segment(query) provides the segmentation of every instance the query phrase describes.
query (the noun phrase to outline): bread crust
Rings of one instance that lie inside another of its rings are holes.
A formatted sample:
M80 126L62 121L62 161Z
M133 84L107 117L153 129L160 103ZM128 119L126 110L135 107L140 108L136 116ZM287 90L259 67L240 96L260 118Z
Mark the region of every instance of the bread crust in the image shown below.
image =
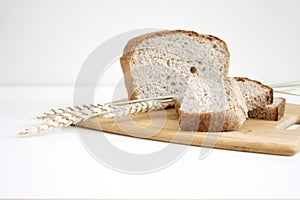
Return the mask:
M120 59L120 61L122 69L124 76L125 85L127 89L128 97L131 101L132 100L138 99L138 94L135 88L136 88L134 78L132 74L132 72L130 66L130 59L131 61L130 55L123 55Z
M173 99L174 103L174 108L177 114L179 115L179 112L181 101L178 97L176 97Z
M281 119L284 115L286 102L286 99L279 97L280 101L280 102L277 106L273 107L268 107L258 108L248 112L249 117L251 118L260 119L277 121Z
M281 119L284 115L286 102L286 99L282 98L279 98L283 101L278 105L278 107L275 119L277 121Z
M268 86L263 84L260 82L256 80L251 79L244 77L235 77L233 78L237 81L243 81L241 82L249 81L254 82L260 85L264 88L266 88L269 92L268 98L266 104L268 105L273 103L273 98L274 100L273 94L273 90L272 88Z
M241 116L237 115L237 112L244 112L242 108L238 106L237 110L227 110L222 112L206 113L187 113L180 110L178 110L179 118L179 123L181 130L188 131L194 131L201 132L214 131L212 132L219 131L230 131L235 130L241 127L245 121L247 117L243 118ZM213 120L211 120L211 119L213 115Z
M198 37L207 39L211 41L217 41L223 44L226 51L226 53L228 57L225 67L225 76L228 74L229 70L230 54L227 46L225 42L222 40L214 36L210 35L204 35L193 31L179 30L172 30L170 31L165 31L155 32L139 36L130 40L125 47L123 51L123 55L120 59L120 61L123 73L126 76L124 77L129 99L133 100L138 99L138 92L136 91L136 87L135 83L134 78L131 71L131 60L134 58L136 46L145 40L150 39L148 38L158 37L171 34L180 33L190 36Z

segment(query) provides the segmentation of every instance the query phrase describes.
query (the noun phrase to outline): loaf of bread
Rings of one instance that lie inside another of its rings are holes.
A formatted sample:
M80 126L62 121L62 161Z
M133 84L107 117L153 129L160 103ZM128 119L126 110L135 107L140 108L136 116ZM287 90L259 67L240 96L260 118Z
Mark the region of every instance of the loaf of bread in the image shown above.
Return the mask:
M268 120L272 120L277 121L281 119L284 115L285 109L286 100L284 98L278 97L279 98L274 98L273 104L264 106L263 107L259 107L255 109L248 112L249 117L251 118Z
M130 99L139 99L170 95L180 95L187 89L187 80L190 78L207 78L227 76L229 68L229 52L225 42L211 35L203 35L190 31L176 30L174 31L165 31L152 33L140 36L129 41L124 50L123 55L120 60L124 75L127 90Z
M226 77L224 78L220 78L191 80L189 82L189 86L182 97L177 97L175 106L179 115L179 125L182 130L191 131L200 131L204 132L209 131L228 131L240 128L247 118L247 108L241 93L238 88L236 83L233 78Z
M182 130L195 131L227 131L239 128L246 121L248 110L251 117L256 118L274 118L275 108L268 106L273 103L273 89L257 81L241 77L231 78L227 77L229 69L230 55L226 43L218 38L210 35L203 35L190 31L176 30L174 31L164 31L151 33L134 38L130 40L124 49L123 55L120 60L128 93L130 99L139 99L152 98L162 96L176 96L175 103L175 108L179 115L180 126ZM278 110L282 110L282 106L278 106Z

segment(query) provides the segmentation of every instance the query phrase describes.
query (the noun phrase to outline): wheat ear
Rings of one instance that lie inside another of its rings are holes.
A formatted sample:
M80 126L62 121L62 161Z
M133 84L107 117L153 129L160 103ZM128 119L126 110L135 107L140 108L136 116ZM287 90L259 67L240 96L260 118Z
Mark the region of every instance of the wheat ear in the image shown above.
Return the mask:
M68 107L64 109L53 109L49 112L43 114L37 117L38 120L42 120L42 123L35 127L28 128L24 130L17 133L21 135L38 134L56 128L68 127L82 121L96 117L111 118L120 118L128 115L147 112L160 110L174 104L173 97L161 97L159 98L147 99L141 100L137 100L126 102L111 103L101 104L92 104L72 107Z

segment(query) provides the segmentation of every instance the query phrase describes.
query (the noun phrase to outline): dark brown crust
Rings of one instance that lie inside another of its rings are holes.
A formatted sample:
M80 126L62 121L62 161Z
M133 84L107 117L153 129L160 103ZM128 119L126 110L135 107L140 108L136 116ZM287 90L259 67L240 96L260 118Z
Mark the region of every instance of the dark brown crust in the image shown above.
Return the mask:
M179 112L181 101L177 98L176 97L172 100L174 101L174 106L176 107L174 107L177 114L179 115Z
M260 82L256 80L251 79L244 77L235 77L233 78L237 81L243 81L241 82L249 81L254 82L262 86L262 87L267 89L268 91L269 89L269 94L268 98L269 97L267 102L265 103L268 105L273 103L273 90L272 88L268 86L263 84Z
M248 112L249 117L251 118L260 119L277 121L281 119L284 115L285 110L286 100L283 98L279 97L279 99L282 101L275 107L274 107L271 109L267 107L262 108L258 108Z
M134 78L131 73L131 60L134 56L135 52L135 47L140 43L145 40L149 38L162 36L170 34L179 33L185 34L189 36L193 36L198 37L205 38L211 41L215 40L221 42L224 46L228 55L228 58L230 58L230 54L227 46L225 42L218 38L214 36L210 35L204 35L196 33L197 32L182 30L174 30L170 31L163 31L151 33L140 36L137 37L130 40L125 47L123 52L123 56L120 59L121 66L124 74L126 74L125 77L125 83L128 93L129 99L133 100L138 98L138 94L136 90L135 91L136 86L135 85ZM227 75L229 70L229 60L231 59L228 59L225 68L225 75Z

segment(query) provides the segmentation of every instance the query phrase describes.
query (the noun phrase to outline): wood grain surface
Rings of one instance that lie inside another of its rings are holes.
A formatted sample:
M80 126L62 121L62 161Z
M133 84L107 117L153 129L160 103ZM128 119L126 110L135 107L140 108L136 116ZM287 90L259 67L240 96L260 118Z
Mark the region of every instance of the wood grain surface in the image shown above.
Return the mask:
M300 124L300 105L288 104L286 106L285 116L279 121L272 121L251 119L247 120L241 129L235 131L225 132L188 132L179 130L178 117L174 109L168 109L155 112L138 114L118 119L94 118L78 123L77 126L122 135L166 142L170 142L198 146L202 146L221 149L241 151L280 155L293 155L300 150L300 129L291 130L287 130L287 128L294 124Z

